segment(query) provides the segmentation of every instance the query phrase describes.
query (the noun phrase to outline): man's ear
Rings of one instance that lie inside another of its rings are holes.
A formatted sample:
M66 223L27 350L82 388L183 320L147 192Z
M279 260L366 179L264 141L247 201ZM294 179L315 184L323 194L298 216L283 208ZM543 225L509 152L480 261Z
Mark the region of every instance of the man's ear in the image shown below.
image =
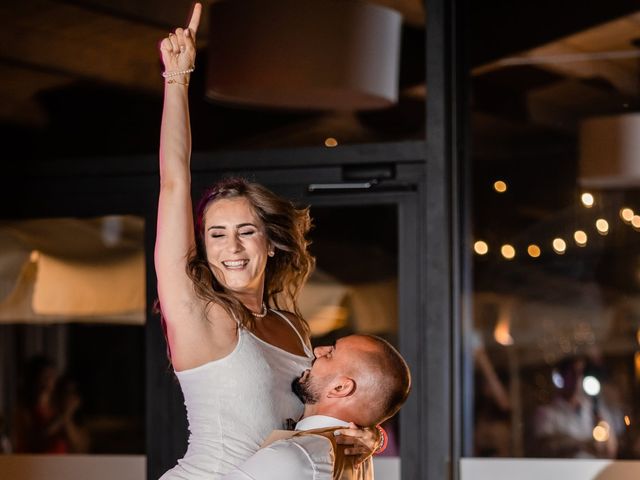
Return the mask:
M347 397L355 393L356 387L355 381L351 378L344 376L339 376L333 381L331 390L330 390L327 395L328 398L340 398Z

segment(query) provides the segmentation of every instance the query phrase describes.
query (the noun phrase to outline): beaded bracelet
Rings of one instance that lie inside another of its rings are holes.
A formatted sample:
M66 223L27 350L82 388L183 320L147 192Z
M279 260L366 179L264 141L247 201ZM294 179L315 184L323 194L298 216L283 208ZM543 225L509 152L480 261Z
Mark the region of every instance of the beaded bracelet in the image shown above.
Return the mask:
M377 455L382 453L387 447L388 443L387 439L387 435L385 431L380 425L376 425L375 429L376 428L380 434L380 442L374 452Z
M192 67L191 68L184 70L168 72L166 71L161 74L165 79L173 77L192 73L195 69L196 68Z

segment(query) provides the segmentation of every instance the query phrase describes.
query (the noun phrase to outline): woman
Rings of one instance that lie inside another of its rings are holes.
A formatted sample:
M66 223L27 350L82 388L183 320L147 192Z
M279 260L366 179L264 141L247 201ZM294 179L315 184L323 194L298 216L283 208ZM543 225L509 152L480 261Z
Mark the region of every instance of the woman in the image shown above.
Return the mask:
M15 453L65 454L70 453L87 453L89 445L89 439L86 431L76 420L77 413L81 405L81 400L71 379L59 376L53 362L47 357L38 355L30 359L27 365L23 390L15 421Z
M159 296L172 363L184 393L191 433L188 451L178 465L163 476L163 480L207 478L213 480L238 465L256 451L272 429L282 428L287 418L299 418L303 407L290 389L291 382L309 367L313 358L306 324L300 319L295 306L295 297L314 264L305 239L310 223L307 210L298 210L263 187L238 179L224 181L214 186L199 205L194 233L190 195L190 137L187 89L195 58L195 38L202 6L196 3L189 28L179 28L161 42L160 48L165 70L165 91L160 148L160 191L155 259ZM343 443L363 442L369 447L353 446L353 454L370 452L377 439L372 431L352 428L341 430ZM296 313L283 313L270 307L279 307L279 302Z

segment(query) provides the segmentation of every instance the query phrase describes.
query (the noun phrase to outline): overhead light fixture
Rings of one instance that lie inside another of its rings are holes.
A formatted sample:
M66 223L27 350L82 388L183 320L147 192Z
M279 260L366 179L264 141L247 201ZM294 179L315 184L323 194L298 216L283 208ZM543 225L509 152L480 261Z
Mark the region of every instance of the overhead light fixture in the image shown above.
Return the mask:
M32 250L29 261L24 264L14 287L8 296L0 301L0 324L9 323L63 323L67 322L100 323L145 324L145 263L144 252L136 251L124 257L105 261L98 258L83 262L57 258Z
M393 9L360 1L322 0L221 0L211 4L208 46L207 84L206 93L209 98L225 103L291 109L322 110L367 110L391 106L397 101L402 15Z
M640 185L640 130L640 114L634 113L621 115L594 117L584 120L580 126L580 146L579 183L585 187L606 188L626 188Z

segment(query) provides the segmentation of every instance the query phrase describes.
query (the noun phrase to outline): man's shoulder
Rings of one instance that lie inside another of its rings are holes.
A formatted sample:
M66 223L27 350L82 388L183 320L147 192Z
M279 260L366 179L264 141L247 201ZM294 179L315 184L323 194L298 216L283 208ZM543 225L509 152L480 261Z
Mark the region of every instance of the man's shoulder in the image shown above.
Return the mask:
M241 479L270 480L331 480L333 476L333 453L331 443L327 438L319 435L305 435L278 440L259 450L242 465L229 475L223 478L231 480Z
M311 460L319 462L320 461L326 461L333 462L334 454L331 440L321 433L312 431L299 435L295 436L289 439L279 441L274 444L282 443L284 449L286 444L288 449L299 449L306 453Z
M279 457L283 463L283 468L295 472L303 465L310 465L319 475L315 478L322 479L331 479L333 474L334 454L331 441L323 435L314 433L309 433L278 441L267 447L273 449L273 453Z

